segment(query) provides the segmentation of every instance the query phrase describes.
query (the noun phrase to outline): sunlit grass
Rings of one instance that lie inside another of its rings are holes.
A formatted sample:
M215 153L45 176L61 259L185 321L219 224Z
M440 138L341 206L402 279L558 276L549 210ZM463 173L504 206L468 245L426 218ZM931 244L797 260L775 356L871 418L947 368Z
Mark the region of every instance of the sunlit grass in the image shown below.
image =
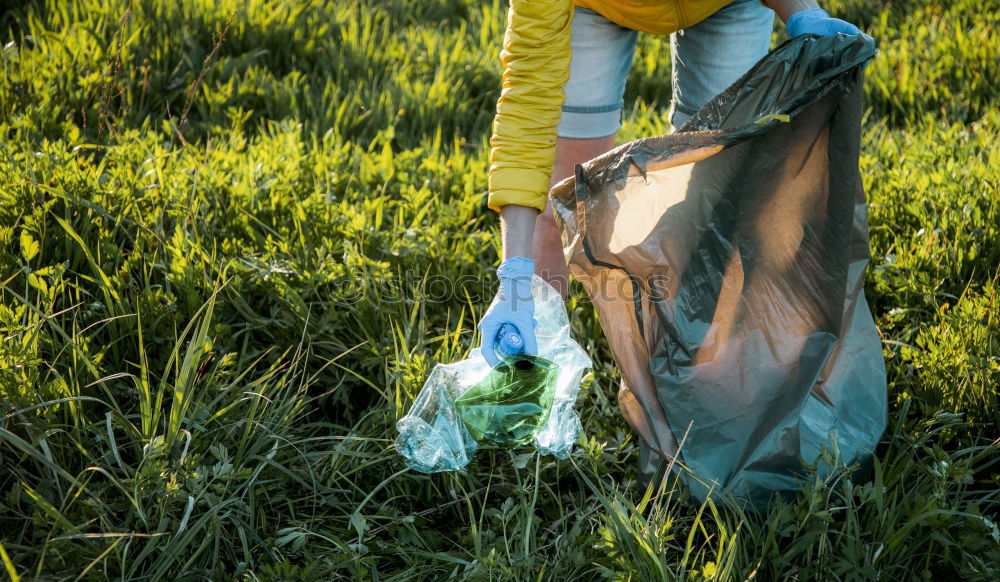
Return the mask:
M123 579L174 580L592 580L992 580L1000 578L1000 444L1000 322L996 313L999 269L997 13L967 0L943 5L925 1L831 2L827 9L864 27L879 43L881 54L868 68L861 168L869 200L872 254L866 289L882 335L890 382L890 422L868 482L853 483L844 471L803 483L801 492L761 516L724 504L689 505L675 481L645 489L635 484L636 444L617 411L618 375L589 300L576 284L567 303L577 340L595 357L595 379L577 404L586 432L571 461L484 449L465 472L428 476L407 471L392 447L394 429L435 362L461 359L473 343L475 324L492 295L498 246L495 215L485 209L487 139L500 80L498 55L506 8L502 3L455 0L365 0L357 2L194 2L72 0L58 3L27 2L1 16L0 135L0 572L25 580ZM666 40L643 37L629 84L623 140L664 130L669 84ZM436 284L453 282L444 301Z

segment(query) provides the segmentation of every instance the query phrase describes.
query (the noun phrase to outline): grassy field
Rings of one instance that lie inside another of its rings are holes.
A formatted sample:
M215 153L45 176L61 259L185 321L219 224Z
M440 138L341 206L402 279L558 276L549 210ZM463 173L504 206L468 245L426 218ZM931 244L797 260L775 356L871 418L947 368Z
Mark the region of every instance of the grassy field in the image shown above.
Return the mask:
M499 88L499 60L506 6L491 0L247 1L71 0L0 4L0 249L0 576L23 580L801 580L1000 580L1000 225L997 135L1000 131L1000 8L995 1L845 0L825 3L832 13L860 25L877 40L882 54L868 67L861 167L870 203L872 258L866 289L881 332L889 376L890 425L879 448L873 481L858 486L839 473L803 484L800 495L763 516L682 503L680 490L652 500L635 487L636 442L617 411L618 375L586 294L574 285L568 304L576 336L595 358L595 378L578 405L587 434L570 460L483 450L466 472L428 476L407 471L392 447L395 421L404 414L434 363L461 358L476 340L474 326L492 295L499 243L496 215L485 208L488 133ZM643 36L627 91L623 141L664 132L670 91L668 42ZM456 280L446 296L433 286Z

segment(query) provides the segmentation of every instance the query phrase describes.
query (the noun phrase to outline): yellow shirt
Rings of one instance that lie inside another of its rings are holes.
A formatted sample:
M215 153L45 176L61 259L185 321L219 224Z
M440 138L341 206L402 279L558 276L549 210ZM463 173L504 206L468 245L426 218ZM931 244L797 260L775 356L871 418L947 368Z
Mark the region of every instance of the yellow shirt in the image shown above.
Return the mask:
M564 98L563 88L569 76L571 24L573 4L591 9L609 20L627 28L657 34L667 34L697 23L733 0L511 0L501 58L503 68L501 96L498 100L491 141L488 206L496 211L505 204L515 204L544 209L555 153L556 134Z

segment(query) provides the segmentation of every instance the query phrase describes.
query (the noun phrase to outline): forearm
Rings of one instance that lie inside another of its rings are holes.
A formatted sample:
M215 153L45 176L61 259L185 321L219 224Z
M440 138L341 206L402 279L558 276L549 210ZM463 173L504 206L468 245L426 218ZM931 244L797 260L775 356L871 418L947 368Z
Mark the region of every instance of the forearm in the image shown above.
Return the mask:
M816 8L820 7L816 0L763 0L764 4L776 12L783 22L787 22L790 17L797 12L804 10Z
M488 177L488 205L496 211L507 205L529 206L540 210L544 209L555 153L555 146L564 95L563 88L569 75L572 0L511 0L508 25L501 54L502 74L502 90L498 100L491 139L490 166Z
M538 210L532 207L513 204L508 204L501 207L500 212L502 243L502 251L504 260L517 256L532 259L532 252L534 231Z

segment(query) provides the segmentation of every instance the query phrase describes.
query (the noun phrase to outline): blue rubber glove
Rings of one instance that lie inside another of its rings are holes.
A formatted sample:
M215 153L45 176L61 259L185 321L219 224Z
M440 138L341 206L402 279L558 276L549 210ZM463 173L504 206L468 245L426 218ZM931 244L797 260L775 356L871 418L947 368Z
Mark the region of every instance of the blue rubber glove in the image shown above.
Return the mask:
M830 36L840 33L851 35L862 35L871 38L854 25L842 20L833 18L824 10L820 8L813 8L794 13L788 20L786 24L786 30L789 37L793 38L805 34L814 34L822 36Z
M499 363L495 350L498 332L505 323L516 327L524 346L524 354L537 355L537 347L535 333L534 306L531 290L531 282L534 271L534 261L521 257L513 257L504 261L496 271L501 285L493 302L479 323L478 328L482 334L481 353L492 367Z

